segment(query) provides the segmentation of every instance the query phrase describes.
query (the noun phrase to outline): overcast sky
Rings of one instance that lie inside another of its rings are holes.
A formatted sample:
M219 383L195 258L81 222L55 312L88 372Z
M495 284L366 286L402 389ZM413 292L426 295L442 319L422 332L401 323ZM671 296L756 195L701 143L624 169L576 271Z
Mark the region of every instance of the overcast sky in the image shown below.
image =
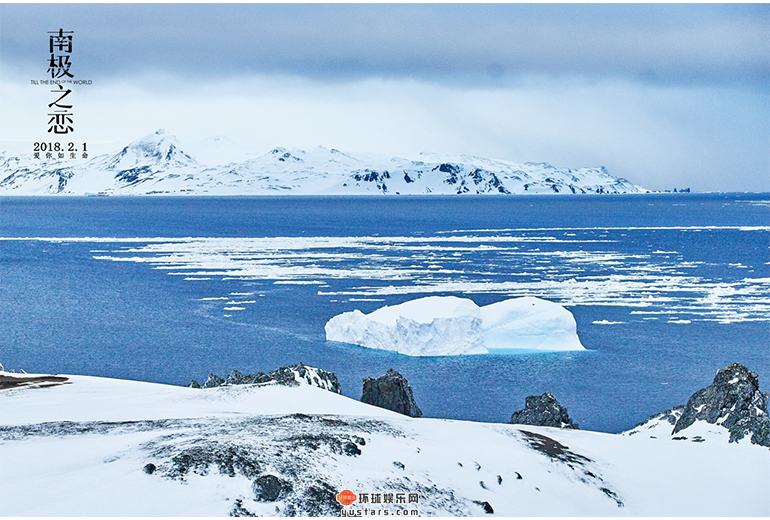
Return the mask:
M50 87L31 84L30 80L47 78L48 30L74 30L72 69L75 79L93 80L93 85L72 87L77 141L131 141L162 127L187 142L221 134L257 153L278 146L307 148L315 145L409 157L421 151L477 155L520 162L545 161L563 167L606 166L612 173L652 189L691 187L697 190L770 191L770 5L524 4L519 5L287 4L0 4L0 140L33 141L48 139L47 120Z

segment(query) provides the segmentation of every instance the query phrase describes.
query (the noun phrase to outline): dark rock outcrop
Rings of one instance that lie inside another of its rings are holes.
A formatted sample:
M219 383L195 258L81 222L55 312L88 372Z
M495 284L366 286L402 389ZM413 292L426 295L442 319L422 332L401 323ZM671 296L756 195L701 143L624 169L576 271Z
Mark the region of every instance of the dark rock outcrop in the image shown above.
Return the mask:
M569 416L567 407L560 405L554 396L548 392L537 396L528 396L525 400L525 408L512 414L510 424L519 424L554 427L572 429L579 429L578 424L573 422Z
M734 363L726 368L717 371L713 383L692 395L685 406L681 416L677 421L672 432L673 435L689 427L697 420L703 420L711 424L718 424L728 429L730 433L730 442L736 442L750 434L752 443L770 447L770 419L768 415L768 404L770 393L759 391L758 375L739 363Z
M412 390L407 381L401 374L390 368L386 374L376 379L368 377L363 379L363 388L361 402L390 410L412 417L421 417L422 413L414 399Z
M296 386L300 384L297 377L305 381L308 385L315 386L337 393L341 393L340 385L335 374L324 370L305 366L302 362L291 366L281 367L267 374L260 372L255 374L245 375L235 369L224 379L213 374L209 374L207 381L203 384L202 388L210 388L222 386L253 384L279 384L289 386ZM201 388L197 381L193 380L188 386L192 388Z
M474 501L474 503L478 505L484 510L485 514L494 514L494 510L490 504L486 501Z
M293 488L290 483L279 478L273 475L263 475L256 479L252 484L252 490L254 493L256 501L271 502L275 501L291 492Z
M287 516L334 516L339 517L342 506L336 499L338 491L328 483L322 481L318 481L307 488L304 493L300 498L293 506L291 512L287 512Z
M215 466L221 475L233 477L237 474L241 474L249 478L254 478L260 475L261 469L258 459L258 454L253 453L249 450L240 446L220 443L213 443L207 446L193 446L176 453L171 459L171 466L167 474L172 478L183 478L191 472L203 476L208 475L211 466Z
M273 381L279 384L292 385L298 384L295 377L295 372L298 377L304 380L309 385L324 388L335 393L341 393L340 386L335 374L321 369L308 367L301 363L287 367L282 367L268 374L269 381Z
M220 386L224 383L224 380L214 374L209 374L209 375L206 381L202 386L202 388L211 388L215 387Z

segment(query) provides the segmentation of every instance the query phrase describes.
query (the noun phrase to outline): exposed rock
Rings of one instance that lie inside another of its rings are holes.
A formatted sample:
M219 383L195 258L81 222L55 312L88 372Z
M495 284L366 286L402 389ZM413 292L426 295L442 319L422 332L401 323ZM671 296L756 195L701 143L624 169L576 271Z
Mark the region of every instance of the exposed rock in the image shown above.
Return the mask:
M260 372L249 375L245 375L235 369L224 379L213 374L209 374L207 381L203 384L202 388L210 388L222 386L253 384L278 384L290 386L297 386L303 383L322 388L337 393L341 393L340 385L335 374L324 370L306 366L302 362L291 366L282 367L267 374ZM192 388L201 388L197 381L193 380L188 386Z
M713 383L692 395L685 406L681 416L675 424L672 435L686 429L699 419L711 424L718 424L728 429L730 433L730 442L736 442L749 435L752 443L770 447L770 419L768 415L768 404L770 393L759 391L758 375L739 363L734 363L726 368L717 371Z
M286 367L282 367L268 374L268 380L280 384L292 386L300 384L298 378L310 385L326 389L335 393L341 392L339 383L335 374L321 369L307 366L300 362L298 364Z
M474 503L480 506L484 510L485 514L494 514L494 510L490 504L486 501L474 501Z
M521 424L562 428L571 429L579 429L578 424L573 422L569 416L567 407L560 405L554 396L549 393L544 393L538 396L528 396L525 400L525 409L512 413L510 424Z
M154 473L156 469L157 469L155 465L151 463L147 463L143 468L143 470L145 473L150 475Z
M206 381L202 386L202 388L211 388L215 387L220 386L224 383L223 379L213 374L209 374L209 375Z
M294 504L294 510L298 516L335 516L339 517L342 506L336 499L338 491L326 482L318 481L313 485L309 486L301 498L301 500Z
M188 386L189 388L200 389L201 387L201 386L194 378Z
M255 384L270 382L270 378L262 372L250 375L245 375L236 370L232 370L225 380L223 385L232 385Z
M190 472L204 476L208 474L210 466L216 466L220 474L232 477L241 474L249 478L253 478L260 474L260 465L257 459L258 455L240 446L213 443L207 446L194 446L181 451L171 458L171 467L168 473L172 478L183 478Z
M40 388L50 387L60 384L69 384L68 378L59 376L34 376L26 375L26 378L22 373L22 376L8 376L0 375L0 390L23 387ZM15 373L11 369L8 373Z
M421 417L422 413L414 399L412 390L407 381L400 373L396 372L392 369L389 369L386 374L376 379L366 377L363 380L363 389L361 402L391 410L412 417Z
M236 499L233 507L228 516L235 517L256 517L256 515L243 506L243 499Z
M352 456L356 456L361 454L362 452L354 442L348 442L343 445L343 452L347 455Z
M259 477L253 482L252 487L256 501L269 502L275 501L291 492L293 488L290 483L279 478L273 475L265 475Z
M631 436L641 433L647 433L650 438L658 438L654 435L649 435L650 434L665 430L666 432L673 427L681 416L684 409L684 405L679 405L652 416L639 423L629 430L621 434Z

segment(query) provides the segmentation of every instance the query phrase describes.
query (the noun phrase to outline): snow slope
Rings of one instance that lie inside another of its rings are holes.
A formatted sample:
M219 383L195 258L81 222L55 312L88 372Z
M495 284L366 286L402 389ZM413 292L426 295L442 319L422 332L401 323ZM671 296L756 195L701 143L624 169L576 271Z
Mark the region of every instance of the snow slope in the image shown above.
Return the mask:
M571 313L559 304L532 297L513 298L479 308L471 299L431 296L412 300L395 306L385 306L367 315L357 310L343 313L330 319L325 326L326 340L349 343L370 348L393 351L412 356L433 356L487 354L489 349L559 351L585 350L577 337L576 323Z
M419 493L418 504L368 506L373 509L417 509L421 515L468 516L770 516L766 492L770 485L770 450L743 442L674 442L637 435L627 436L529 426L408 418L313 386L248 385L198 389L80 376L62 376L57 380L33 380L41 376L0 373L3 381L27 379L31 384L0 390L0 502L4 516L137 516L318 515L339 516L341 507L333 498L344 488L357 493ZM268 478L283 484L277 499L267 501L258 484ZM364 508L356 502L346 509Z
M9 143L0 154L0 195L85 194L103 192L109 194L150 194L157 193L229 195L310 194L490 194L536 193L638 193L647 191L623 179L612 176L603 168L561 169L546 163L520 164L465 155L453 157L422 153L417 159L393 158L375 154L353 154L319 146L309 150L276 148L265 154L249 159L247 153L225 137L219 136L193 144L198 153L186 153L174 136L161 129L131 143L114 153L84 158L78 153L76 159L70 159L67 152L61 160L56 153L49 159L44 153L36 160L31 153L21 153L17 143Z

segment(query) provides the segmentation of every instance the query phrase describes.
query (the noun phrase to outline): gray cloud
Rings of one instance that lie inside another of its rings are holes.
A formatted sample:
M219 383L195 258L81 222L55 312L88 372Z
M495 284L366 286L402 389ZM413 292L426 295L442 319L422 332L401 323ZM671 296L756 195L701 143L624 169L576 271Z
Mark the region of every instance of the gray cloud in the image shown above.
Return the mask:
M204 81L208 78L271 73L297 75L325 81L357 80L370 77L419 79L453 85L512 86L531 76L603 78L612 77L657 84L734 84L764 88L770 81L770 5L700 5L470 4L224 4L0 4L0 47L2 60L26 67L38 66L46 55L46 31L61 27L76 30L78 64L85 76L119 76L155 71Z
M408 155L422 151L478 155L516 161L546 161L567 167L607 165L611 172L653 189L689 186L696 190L768 190L770 186L770 5L479 4L0 4L0 121L0 139L33 142L45 134L47 88L30 85L29 79L46 77L47 31L62 28L75 31L74 73L95 81L93 86L76 90L78 133L90 141L128 141L162 127L191 140L225 134L251 151L264 152L277 145L307 147L321 144L346 150Z

